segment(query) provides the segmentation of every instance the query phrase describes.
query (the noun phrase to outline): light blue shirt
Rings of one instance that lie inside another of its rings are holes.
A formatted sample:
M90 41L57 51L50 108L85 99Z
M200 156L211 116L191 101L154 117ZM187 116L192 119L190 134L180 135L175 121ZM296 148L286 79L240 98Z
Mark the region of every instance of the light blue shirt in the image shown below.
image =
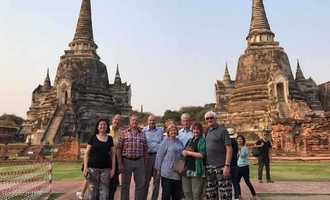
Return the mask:
M248 166L249 165L249 161L248 159L249 155L249 151L247 147L245 146L244 145L238 153L238 157L237 166L240 167Z
M155 129L150 129L148 126L143 129L143 133L145 134L147 142L148 149L148 153L157 153L157 149L158 150L163 139L163 129L158 127L153 128Z
M188 141L192 138L193 138L193 134L191 130L187 128L183 128L178 131L177 139L179 139L183 145L185 147Z
M165 139L164 139L160 146L159 150L157 152L155 164L155 169L160 170L160 173L162 177L174 180L179 180L181 179L180 175L176 172L173 170L175 161L180 159L184 146L182 144L178 139L173 139L167 138Z

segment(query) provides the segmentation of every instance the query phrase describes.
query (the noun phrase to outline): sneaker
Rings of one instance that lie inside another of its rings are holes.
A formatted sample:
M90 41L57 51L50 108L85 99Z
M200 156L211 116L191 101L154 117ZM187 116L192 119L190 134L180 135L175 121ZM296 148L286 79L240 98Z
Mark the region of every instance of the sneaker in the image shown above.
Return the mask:
M258 180L259 183L263 183L263 181L262 180Z
M83 200L83 197L82 192L76 192L76 196L79 200Z
M273 183L275 182L271 180L267 180L267 183Z

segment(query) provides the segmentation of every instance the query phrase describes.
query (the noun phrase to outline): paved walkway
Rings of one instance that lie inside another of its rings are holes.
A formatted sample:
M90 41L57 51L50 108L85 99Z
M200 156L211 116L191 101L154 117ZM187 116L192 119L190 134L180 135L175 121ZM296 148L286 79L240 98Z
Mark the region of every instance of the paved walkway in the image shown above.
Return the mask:
M259 197L259 199L264 200L306 200L330 200L330 182L285 182L265 183L261 183L253 182L253 184ZM80 190L82 183L81 181L61 181L53 183L53 193L65 193L58 200L76 200L75 193ZM249 199L250 194L246 187L244 182L241 183L243 194L243 199ZM116 199L120 199L119 196L119 192L117 191ZM132 193L131 198L133 200L134 198Z

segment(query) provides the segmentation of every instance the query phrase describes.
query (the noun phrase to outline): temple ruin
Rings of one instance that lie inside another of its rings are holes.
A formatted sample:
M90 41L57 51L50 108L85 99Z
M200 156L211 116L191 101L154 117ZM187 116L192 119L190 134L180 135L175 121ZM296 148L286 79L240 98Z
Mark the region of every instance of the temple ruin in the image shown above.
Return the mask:
M298 60L297 63L297 70L294 78L288 57L284 50L275 39L275 35L272 31L269 24L264 7L263 0L253 0L252 13L250 28L247 38L247 47L243 55L241 55L238 62L236 79L232 80L229 73L227 64L223 80L217 80L215 85L216 99L216 109L219 121L223 123L228 127L233 127L238 133L246 136L251 142L256 140L262 133L271 133L273 144L273 149L279 154L288 154L305 156L320 155L330 155L330 82L319 85L311 78L305 78Z
M67 137L71 137L78 138L82 141L86 141L94 131L96 122L100 118L105 118L109 119L116 114L128 115L132 111L131 102L131 86L121 80L118 64L114 82L110 85L106 66L100 60L97 50L98 46L94 43L90 0L82 0L81 8L76 29L73 40L69 44L69 49L64 51L64 55L60 56L60 62L58 66L54 83L52 86L48 71L43 85L39 85L32 93L32 103L27 113L27 119L23 125L22 133L27 135L27 142L33 144L54 144L63 142L62 138Z

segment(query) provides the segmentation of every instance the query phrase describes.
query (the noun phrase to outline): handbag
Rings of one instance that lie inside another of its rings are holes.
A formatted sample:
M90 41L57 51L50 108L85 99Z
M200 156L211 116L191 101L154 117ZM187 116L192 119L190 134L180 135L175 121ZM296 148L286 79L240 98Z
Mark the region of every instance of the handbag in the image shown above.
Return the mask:
M187 169L185 160L181 159L177 160L176 160L174 164L174 168L173 166L175 172L179 173L181 175L185 173Z
M252 150L252 154L254 157L258 157L260 155L261 151L259 147L253 147Z

